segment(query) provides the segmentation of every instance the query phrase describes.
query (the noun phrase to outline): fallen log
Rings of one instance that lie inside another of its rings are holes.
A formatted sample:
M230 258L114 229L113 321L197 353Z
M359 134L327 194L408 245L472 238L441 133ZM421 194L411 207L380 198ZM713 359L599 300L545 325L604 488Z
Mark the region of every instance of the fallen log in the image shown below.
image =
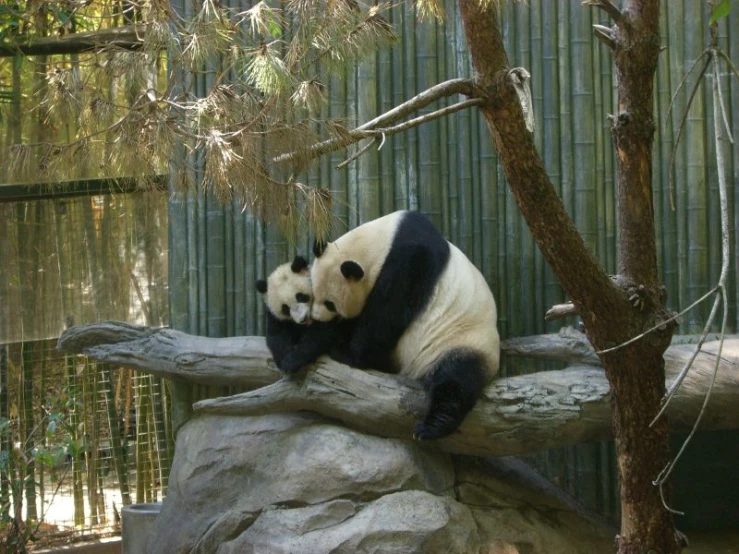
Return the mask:
M117 324L107 323L69 329L60 339L59 348L83 353L94 359L144 371L159 376L199 383L238 385L256 390L236 395L197 402L194 407L197 412L250 415L282 411L308 410L339 420L351 427L377 435L409 438L413 425L424 411L424 393L418 384L378 372L357 370L322 357L311 370L285 379L274 365L262 337L209 338L190 335L169 329L125 328L127 341L102 344L96 340L109 340ZM462 454L494 456L515 455L609 438L611 433L609 386L601 368L580 362L561 370L497 379L490 384L457 433L431 444L443 450ZM733 337L725 342L712 398L703 423L704 428L739 428L739 339ZM714 370L718 342L711 342L704 345L684 383L668 408L669 419L677 426L691 425L699 411ZM668 383L672 382L692 353L694 345L675 345L665 352L665 366ZM532 341L541 343L541 336Z

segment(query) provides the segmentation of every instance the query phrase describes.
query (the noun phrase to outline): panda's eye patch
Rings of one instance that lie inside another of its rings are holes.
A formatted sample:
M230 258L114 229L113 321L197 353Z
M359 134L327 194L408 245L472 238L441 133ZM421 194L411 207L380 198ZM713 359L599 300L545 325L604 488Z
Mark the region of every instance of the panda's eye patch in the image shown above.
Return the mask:
M287 304L283 304L281 308L281 311L283 315L288 316L290 315L290 309L288 305Z
M305 303L309 302L310 298L311 297L307 294L302 293L298 293L297 292L296 297L297 302L301 303Z
M331 301L325 301L324 304L326 308L327 309L332 312L336 312L336 308L335 304Z

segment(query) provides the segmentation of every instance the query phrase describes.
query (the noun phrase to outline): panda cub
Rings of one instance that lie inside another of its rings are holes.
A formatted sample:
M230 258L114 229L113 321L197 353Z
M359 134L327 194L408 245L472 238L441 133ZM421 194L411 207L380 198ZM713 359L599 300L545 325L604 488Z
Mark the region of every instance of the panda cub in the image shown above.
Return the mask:
M310 318L310 313L312 294L308 262L301 256L296 256L293 261L278 266L266 280L257 280L256 289L263 295L267 311L267 321L266 338L267 345L278 368L285 373L292 373L313 362L322 354L329 354L338 361L346 361L345 349L350 326L347 322L335 321L324 323L313 323Z
M482 274L459 249L447 241L423 214L410 211L399 211L361 225L328 244L315 244L314 249L315 259L311 267L313 298L311 317L318 322L352 320L354 327L347 347L348 363L356 367L391 371L422 381L427 392L428 411L424 419L416 425L414 435L417 439L434 439L446 436L457 429L499 368L499 341L495 300Z

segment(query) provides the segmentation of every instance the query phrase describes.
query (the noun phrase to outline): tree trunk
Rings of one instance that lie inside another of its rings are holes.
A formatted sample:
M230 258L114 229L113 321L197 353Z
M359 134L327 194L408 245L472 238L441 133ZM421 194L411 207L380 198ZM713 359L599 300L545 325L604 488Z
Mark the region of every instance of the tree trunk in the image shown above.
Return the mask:
M613 28L614 54L618 86L618 114L613 118L612 131L617 152L618 271L630 282L642 287L645 315L631 313L630 335L637 335L659 318L664 302L659 293L652 195L652 152L654 132L653 85L660 45L658 0L631 0ZM675 532L672 514L666 508L653 481L670 461L668 420L665 416L651 426L665 392L663 351L668 347L673 326L667 326L664 332L651 334L633 345L603 357L606 374L611 384L617 463L620 478L621 524L619 552L625 554L649 552L669 553L678 552L683 548ZM614 335L606 324L604 334Z
M195 410L228 414L257 415L273 412L307 410L340 420L349 426L376 435L407 438L424 408L424 394L419 384L374 371L362 371L322 358L311 371L288 379L277 370L262 337L211 338L189 335L172 329L155 329L119 323L102 323L71 328L60 337L59 348L71 352L81 352L97 360L140 370L158 376L210 385L238 386L256 390L238 395L198 402ZM523 454L611 437L612 417L609 400L609 385L582 333L571 332L514 339L504 353L572 361L570 368L494 380L456 434L433 443L434 447L453 453L483 456L502 456ZM725 342L718 378L704 426L714 428L739 428L739 337ZM681 426L691 425L700 408L715 366L717 342L704 344L692 370L670 407L670 413ZM668 379L673 380L693 352L693 345L672 346L666 353Z
M607 1L590 3L605 10L615 23L613 29L599 28L602 40L613 50L618 80L618 111L613 120L613 134L618 154L618 277L609 278L575 229L545 171L526 125L502 42L496 5L484 7L476 0L458 0L477 80L488 101L481 107L510 186L532 235L583 319L588 338L598 351L619 345L665 319L664 298L657 281L651 178L653 132L653 81L659 50L659 0L627 0L623 12ZM665 390L663 353L668 346L674 326L666 323L660 330L628 346L600 356L612 389L613 424L619 473L622 520L618 546L620 554L650 553L671 554L681 551L671 514L662 503L659 489L651 484L669 461L668 420L662 417L653 428L649 426L657 412Z

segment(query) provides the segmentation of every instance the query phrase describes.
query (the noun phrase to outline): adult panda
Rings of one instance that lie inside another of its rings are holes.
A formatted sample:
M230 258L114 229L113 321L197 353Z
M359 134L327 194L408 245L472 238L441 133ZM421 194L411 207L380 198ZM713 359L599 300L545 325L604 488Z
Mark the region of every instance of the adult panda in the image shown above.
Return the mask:
M266 339L267 345L278 368L285 373L292 373L313 362L321 355L330 354L339 361L346 361L346 357L343 353L346 347L347 335L350 325L346 322L336 321L312 324L310 317L312 294L308 262L303 256L296 256L292 262L282 264L273 270L266 280L260 279L256 281L256 289L263 295L267 313Z
M353 321L354 327L348 346L348 362L356 367L390 371L422 381L427 392L428 411L424 419L415 426L414 436L419 439L441 438L456 430L499 368L499 342L496 307L493 296L482 274L457 247L447 241L423 214L411 211L399 211L361 225L328 244L315 243L311 273L313 300L311 316L314 321L327 322L338 319Z

